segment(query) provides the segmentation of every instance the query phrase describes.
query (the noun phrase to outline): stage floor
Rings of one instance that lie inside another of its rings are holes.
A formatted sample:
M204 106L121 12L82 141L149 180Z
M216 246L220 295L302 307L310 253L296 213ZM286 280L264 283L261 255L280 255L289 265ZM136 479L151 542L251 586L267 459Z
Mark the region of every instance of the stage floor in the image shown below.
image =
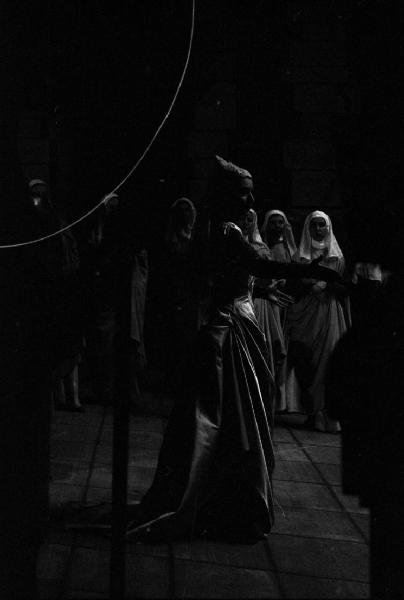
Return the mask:
M277 461L274 477L274 490L276 501L276 524L267 539L254 545L228 544L205 541L156 545L127 543L127 598L368 598L369 515L367 510L360 507L356 498L342 495L340 467L340 436L307 431L301 427L303 416L289 415L278 419L274 434ZM111 501L112 409L87 404L85 414L56 411L53 419L51 453L52 460L51 503L53 516L46 541L43 545L38 566L41 588L41 598L45 600L108 598L109 574L109 538L99 535L64 530L57 516L70 508ZM131 416L129 475L129 501L139 500L151 483L166 420L163 416ZM141 402L144 407L157 400L147 393Z

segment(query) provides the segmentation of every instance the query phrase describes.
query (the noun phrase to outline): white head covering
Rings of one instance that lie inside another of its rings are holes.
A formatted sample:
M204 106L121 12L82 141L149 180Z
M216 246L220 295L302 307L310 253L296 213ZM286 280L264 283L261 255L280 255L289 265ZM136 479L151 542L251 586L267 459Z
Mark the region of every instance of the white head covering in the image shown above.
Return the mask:
M333 233L330 217L322 211L316 210L311 213L306 217L304 225L298 250L298 257L311 260L311 253L313 248L322 248L327 249L327 258L343 258L343 254ZM311 238L309 229L311 221L315 218L322 218L325 220L327 227L327 234L323 243L320 244Z
M252 229L251 233L248 234L248 241L251 243L260 244L264 245L265 244L260 234L258 227L258 219L256 211L253 209L249 209L249 214L250 212L253 216L253 222Z
M191 238L193 228L194 228L197 212L194 203L189 199L185 197L180 197L171 205L166 228L165 238L166 244L170 245L172 244L176 245L180 240L189 239ZM178 221L178 208L180 204L184 204L191 210L191 221L188 228L184 225L179 226Z
M289 221L284 212L276 209L272 210L269 210L265 215L264 221L261 229L262 237L267 244L267 231L269 219L274 215L278 215L282 216L285 222L285 226L283 236L285 242L288 248L291 257L296 253L296 244L294 238L293 231Z
M192 213L193 223L193 225L196 219L197 213L194 203L189 199L185 197L180 197L176 200L175 200L173 204L171 205L170 210L174 209L180 204L186 204L190 209Z
M42 185L48 187L48 184L42 180L37 178L38 179L33 179L29 181L28 185L29 189L31 189L35 186L38 185Z

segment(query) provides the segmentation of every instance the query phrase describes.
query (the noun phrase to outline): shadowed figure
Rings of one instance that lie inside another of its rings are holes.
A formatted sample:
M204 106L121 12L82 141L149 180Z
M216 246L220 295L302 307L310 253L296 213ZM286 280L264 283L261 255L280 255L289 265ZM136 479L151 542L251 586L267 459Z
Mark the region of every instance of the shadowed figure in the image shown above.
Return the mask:
M276 401L275 410L278 410L285 392L284 387L283 370L286 354L283 326L285 311L288 305L293 303L293 298L282 291L285 283L284 279L272 279L252 278L252 292L254 309L258 323L266 338L268 349L268 366L275 380L276 388ZM281 262L291 262L284 260L284 256L275 258L268 246L263 240L258 229L257 215L254 209L249 210L246 232L247 238L250 244L255 248L259 255L270 260L277 260Z
M0 374L1 379L0 424L1 453L0 464L0 597L5 600L38 597L36 574L36 561L48 517L49 457L52 372L56 365L54 349L58 333L57 307L61 281L63 277L62 267L63 261L60 239L56 238L42 243L20 248L1 250L0 275L0 308L1 329ZM57 229L51 217L46 223L39 216L31 202L17 163L7 165L0 178L1 205L0 210L0 243L16 243L37 238Z
M346 288L340 283L329 283L316 278L307 278L302 281L302 295L290 308L287 317L286 334L289 345L286 392L290 402L298 404L301 396L302 407L308 414L307 425L323 432L337 432L341 429L339 423L329 418L326 411L324 392L324 379L328 361L338 341L350 326L350 314ZM294 261L304 263L317 258L324 265L342 275L345 268L344 256L333 233L330 217L321 211L315 211L307 215L298 249L294 257Z
M362 505L370 508L370 551L371 597L377 599L404 598L404 486L404 446L403 442L404 414L402 395L404 384L404 319L402 305L404 282L401 248L392 261L388 250L386 246L379 254L381 262L373 255L370 262L362 262L355 265L351 295L356 317L351 328L338 343L328 366L326 382L326 398L328 414L342 423L342 480L344 493L359 496ZM390 245L397 248L397 240Z
M272 486L274 459L272 440L275 395L273 378L268 368L266 343L255 317L249 293L250 275L265 278L310 276L332 281L338 279L337 272L312 264L284 264L262 258L244 238L242 231L252 202L252 178L249 172L217 157L217 167L214 191L211 198L211 218L209 256L208 262L213 294L209 321L200 331L189 357L173 411L168 422L153 483L140 504L129 508L130 522L127 537L147 542L205 535L216 538L252 543L270 532L274 520Z

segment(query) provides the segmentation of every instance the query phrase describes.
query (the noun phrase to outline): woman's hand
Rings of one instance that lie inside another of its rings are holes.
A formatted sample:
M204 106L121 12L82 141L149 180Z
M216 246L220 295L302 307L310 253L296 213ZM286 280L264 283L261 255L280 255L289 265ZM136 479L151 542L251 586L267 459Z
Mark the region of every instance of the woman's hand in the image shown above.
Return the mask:
M340 281L341 277L338 272L333 269L328 268L320 265L321 260L323 260L323 256L320 256L312 261L308 266L308 274L311 278L323 281L330 282Z
M277 289L278 288L284 288L286 284L286 279L279 279L275 281Z
M268 299L272 302L283 308L285 308L294 303L294 298L291 296L282 292L278 289L278 285L280 285L283 280L278 280L280 281L275 282L268 287Z

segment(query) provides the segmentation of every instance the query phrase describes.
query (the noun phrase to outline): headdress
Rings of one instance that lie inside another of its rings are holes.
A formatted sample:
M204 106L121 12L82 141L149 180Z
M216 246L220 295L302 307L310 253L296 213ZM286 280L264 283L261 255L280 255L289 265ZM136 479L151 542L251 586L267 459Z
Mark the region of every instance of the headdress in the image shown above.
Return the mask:
M298 257L308 259L306 260L311 260L311 252L313 247L315 247L314 241L311 236L309 228L311 221L315 218L322 218L325 220L327 227L327 234L325 238L323 247L327 249L327 258L343 258L343 254L333 233L332 224L329 216L322 211L316 210L311 213L306 217L304 225L298 250Z
M252 176L250 172L216 155L215 158L215 170L213 182L213 192L211 198L211 212L225 219L235 211L243 210L247 210L255 203L251 192L253 187Z
M170 208L166 231L165 238L167 244L177 246L180 242L191 238L192 230L194 226L197 213L196 209L192 201L185 197L180 197L172 204ZM184 204L191 210L192 222L188 222L180 208L180 204Z
M37 178L38 179L33 179L29 181L28 185L29 189L31 189L35 186L38 185L42 185L48 187L48 184L42 180Z
M251 208L249 211L253 216L253 219L252 232L248 234L248 241L251 243L262 245L266 245L263 240L259 231L258 224L258 219L257 214L255 210Z
M217 166L222 174L222 176L230 181L237 182L244 179L252 179L250 172L245 169L239 167L233 163L224 159L217 155L215 157Z
M285 222L285 226L283 235L284 239L289 251L290 256L294 255L296 251L296 245L293 232L292 227L285 213L279 210L275 209L267 212L265 216L261 231L264 242L268 243L267 238L267 231L269 219L274 215L278 215L282 216Z

